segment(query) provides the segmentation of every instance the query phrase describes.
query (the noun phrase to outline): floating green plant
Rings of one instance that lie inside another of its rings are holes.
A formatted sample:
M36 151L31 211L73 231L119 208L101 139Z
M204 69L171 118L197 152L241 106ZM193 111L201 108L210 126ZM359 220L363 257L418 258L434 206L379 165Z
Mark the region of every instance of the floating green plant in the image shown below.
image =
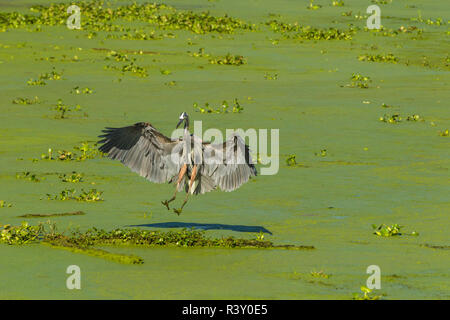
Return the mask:
M27 84L30 85L46 85L45 79L46 80L61 80L62 78L62 73L55 71L55 69L53 69L50 73L46 73L40 74L37 80L31 79L27 81Z
M351 40L354 33L356 33L356 29L353 27L349 27L349 29L345 31L334 28L322 29L309 26L301 26L296 23L292 24L286 23L276 20L271 20L265 23L275 32L283 33L283 39L313 40Z
M387 54L379 54L375 55L365 54L358 56L358 60L360 61L377 62L383 62L394 63L398 63L399 59L396 57L391 53Z
M320 150L321 151L315 153L316 156L325 157L329 154L328 153L327 149L324 149Z
M10 203L8 203L4 200L0 200L0 208L8 207L12 207L12 204Z
M42 160L52 160L69 161L73 160L78 161L83 161L89 159L93 159L99 157L103 157L103 153L98 150L96 143L90 144L88 141L80 143L82 144L73 147L73 151L62 150L58 150L56 155L54 157L53 150L49 147L47 154L42 154L41 157Z
M65 189L60 192L60 193L55 195L47 194L47 199L50 200L58 200L62 201L73 200L88 202L92 202L103 201L102 195L103 191L98 191L95 189L93 189L86 191L82 189L80 194L78 195L74 194L76 193L75 189Z
M406 234L401 232L401 229L404 227L397 224L394 224L390 226L384 224L378 225L373 224L372 227L374 230L374 234L378 236L387 237L397 236L404 235L411 235L415 236L419 235L418 233L414 231L410 234Z
M264 79L269 80L277 80L278 78L278 74L276 74L276 73L272 75L268 73L265 73L264 75Z
M145 22L163 29L186 30L196 33L201 34L209 32L228 33L233 33L236 29L249 30L254 30L256 27L239 19L230 17L226 15L222 17L214 16L207 12L195 13L191 11L185 11L177 10L173 7L164 4L146 3L139 4L135 3L124 5L111 7L107 7L103 1L83 1L77 3L81 11L86 18L81 20L81 28L90 32L92 38L96 37L95 31L121 31L128 30L127 32L140 29L131 30L130 26L121 25L112 23L115 21L122 22L138 21ZM65 24L67 17L67 8L71 3L56 3L48 5L35 5L30 8L39 15L34 15L22 14L17 12L9 13L2 13L0 21L0 28L16 28L34 25L39 31L41 25L60 25Z
M316 10L321 8L323 6L319 5L314 5L314 0L309 0L310 2L308 6L306 8L310 10Z
M81 154L76 156L76 160L81 161L87 160L88 159L92 159L103 156L103 153L98 150L97 147L97 143L90 144L90 143L86 141L77 146L74 146L73 149L78 151L82 153Z
M333 6L344 6L344 1L340 0L333 0L332 3Z
M310 274L312 277L328 279L332 276L331 275L324 273L326 272L320 271L311 271Z
M243 56L239 55L233 55L229 53L225 56L221 57L212 58L209 60L211 64L226 65L230 65L239 66L247 63L246 59Z
M401 122L402 120L402 119L399 114L388 115L386 114L379 118L380 121L388 123L392 123L392 124Z
M81 88L78 86L74 87L70 92L70 93L77 94L92 94L93 92L93 90L87 87L83 88Z
M45 178L40 177L39 178L37 174L26 171L28 172L16 173L16 178L18 179L22 179L34 182L39 182Z
M294 154L289 155L286 159L286 162L287 166L296 166L297 164L296 159L296 155Z
M365 89L369 88L369 84L373 81L368 76L364 76L358 73L353 73L351 79L351 83L345 86L347 87L356 88L360 88Z
M42 225L35 226L31 226L26 222L22 222L21 226L12 226L8 224L6 225L0 225L1 230L0 235L0 243L5 243L11 245L19 245L31 243L37 241L42 231Z
M377 4L388 4L392 3L392 0L371 0L372 3Z
M223 101L221 106L216 108L210 107L209 103L205 103L204 107L200 107L198 103L193 103L193 107L196 112L205 113L240 113L245 109L240 104L237 99L235 97L234 102L231 111L229 109L230 107L227 101Z
M410 116L407 116L406 121L424 121L423 117L422 119L418 114L414 114Z
M198 52L191 53L189 52L191 56L196 57L210 57L210 54L205 53L205 49L203 48L199 48Z
M361 286L361 289L362 295L358 293L353 293L353 300L377 300L381 299L381 296L372 294L372 289L370 289L364 286Z
M62 182L67 182L74 183L83 182L84 175L80 173L73 171L72 173L68 174L63 174L59 175L59 179L60 178Z
M389 105L385 103L382 103L381 107L386 108L395 108L395 106Z
M65 119L67 118L67 114L68 112L79 111L81 110L81 106L80 105L72 106L67 105L63 103L61 99L60 100L59 98L57 103L53 108L53 110L57 111L57 113L55 116L56 119Z
M36 95L33 99L23 98L19 97L13 100L12 102L13 104L17 104L28 105L37 104L41 103L41 101Z
M380 121L393 124L399 123L403 121L403 118L399 115L401 114L396 114L390 115L386 114L379 118ZM406 121L412 122L425 121L423 118L416 114L414 114L406 117Z

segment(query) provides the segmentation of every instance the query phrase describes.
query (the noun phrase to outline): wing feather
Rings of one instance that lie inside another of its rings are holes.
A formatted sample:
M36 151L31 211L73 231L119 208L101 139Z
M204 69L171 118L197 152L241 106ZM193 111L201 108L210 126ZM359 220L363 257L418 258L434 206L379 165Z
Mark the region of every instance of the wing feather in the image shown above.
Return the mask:
M247 144L245 145L244 140L237 134L233 134L226 142L217 144L205 143L203 145L203 156L205 161L201 168L201 175L209 177L222 191L232 191L238 188L249 180L252 176L256 176L257 172L250 155L250 150Z
M103 138L98 142L102 144L99 148L100 151L107 154L109 158L120 161L134 172L151 181L157 183L172 182L178 173L181 167L181 156L182 148L176 148L178 144L182 144L182 139L172 140L162 134L154 128L151 124L141 122L130 126L118 128L106 128L101 132L105 133L98 137ZM170 157L174 149L174 157Z

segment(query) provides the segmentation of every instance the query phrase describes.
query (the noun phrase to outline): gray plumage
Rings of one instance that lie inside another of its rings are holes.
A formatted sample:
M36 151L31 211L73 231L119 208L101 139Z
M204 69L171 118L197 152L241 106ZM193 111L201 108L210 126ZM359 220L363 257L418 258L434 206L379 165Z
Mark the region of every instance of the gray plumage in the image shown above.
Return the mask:
M107 154L109 158L120 161L136 173L152 182L159 183L169 183L176 182L179 173L183 165L187 163L187 173L179 184L178 191L183 189L188 190L188 184L194 164L197 164L197 174L190 193L196 194L209 192L217 187L224 191L232 191L238 188L252 177L258 174L252 161L249 148L238 134L234 133L226 142L214 144L204 141L188 132L188 123L183 138L177 139L171 139L162 134L149 123L140 122L130 126L119 128L106 128L101 136L99 151Z

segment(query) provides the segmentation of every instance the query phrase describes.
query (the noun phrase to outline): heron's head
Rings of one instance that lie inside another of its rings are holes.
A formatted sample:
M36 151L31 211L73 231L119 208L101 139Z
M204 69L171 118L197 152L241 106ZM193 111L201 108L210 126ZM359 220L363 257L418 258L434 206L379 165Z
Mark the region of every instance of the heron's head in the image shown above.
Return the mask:
M189 117L187 113L186 112L182 112L179 117L179 121L176 127L177 129L183 122L184 120L185 122L185 127L187 127L189 122Z

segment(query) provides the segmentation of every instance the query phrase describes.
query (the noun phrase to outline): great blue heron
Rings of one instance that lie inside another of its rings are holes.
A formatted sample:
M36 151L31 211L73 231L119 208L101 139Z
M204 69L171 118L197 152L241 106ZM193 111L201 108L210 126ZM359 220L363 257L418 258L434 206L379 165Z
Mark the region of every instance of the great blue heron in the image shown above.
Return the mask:
M218 187L224 191L232 191L238 188L252 177L258 174L252 161L249 148L238 134L234 132L225 143L216 143L204 142L198 137L189 133L189 117L185 111L180 116L176 129L184 122L184 134L182 138L170 139L161 133L149 123L140 122L130 126L119 128L106 128L99 137L104 138L98 142L102 144L99 148L103 153L107 153L109 158L119 160L133 171L152 182L161 183L171 183L176 181L176 189L172 198L162 202L170 211L169 203L175 199L178 191L182 191L184 186L187 195L180 209L174 209L175 213L180 214L187 201L190 194L202 194L213 190Z

